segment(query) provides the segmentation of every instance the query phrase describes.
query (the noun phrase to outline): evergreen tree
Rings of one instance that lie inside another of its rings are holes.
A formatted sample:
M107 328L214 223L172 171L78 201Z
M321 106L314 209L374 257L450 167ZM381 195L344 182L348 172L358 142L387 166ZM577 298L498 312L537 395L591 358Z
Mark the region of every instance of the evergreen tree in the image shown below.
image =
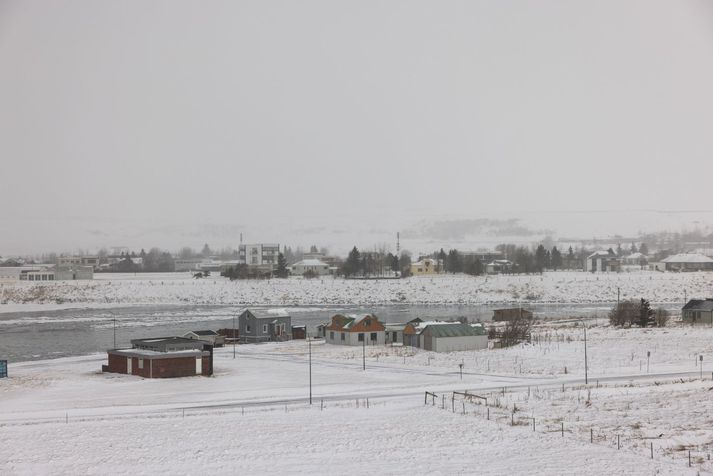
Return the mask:
M461 256L459 252L455 249L451 249L448 254L446 260L446 272L457 273L462 272L463 269Z
M551 254L551 265L552 269L556 270L562 267L562 258L561 253L557 248L555 245L552 249ZM570 254L571 252L571 246L570 248Z
M202 257L206 258L210 256L213 253L206 242L203 247L201 253Z
M639 309L639 313L638 320L637 324L641 327L648 327L653 325L654 321L654 317L655 311L651 307L649 301L642 298L640 302Z
M287 261L282 252L278 253L277 266L276 276L279 278L287 278L288 276Z
M361 265L361 257L359 251L355 245L350 252L346 261L343 267L343 269L345 276L349 276L358 273Z
M623 255L623 251L620 242L618 245L617 243L616 255L619 256L619 257Z
M643 254L644 255L648 255L649 253L648 247L647 244L642 242L639 248L639 252Z
M537 248L535 252L535 266L538 272L542 273L546 265L546 251L543 245L541 243Z
M632 242L631 245L630 250L632 254L637 252L638 251L636 246L635 243Z

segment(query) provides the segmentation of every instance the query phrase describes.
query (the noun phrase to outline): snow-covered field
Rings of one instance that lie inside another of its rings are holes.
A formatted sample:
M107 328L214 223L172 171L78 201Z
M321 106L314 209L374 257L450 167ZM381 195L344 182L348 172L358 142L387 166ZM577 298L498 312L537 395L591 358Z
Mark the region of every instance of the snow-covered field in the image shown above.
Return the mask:
M104 354L15 364L10 366L10 379L0 379L0 474L190 474L219 471L231 474L365 474L691 474L713 472L707 457L713 447L713 403L710 393L713 364L713 329L676 326L662 329L612 329L600 322L589 321L587 336L590 385L584 386L583 334L580 321L563 321L538 325L533 344L495 350L438 354L395 346L366 347L366 371L362 371L362 349L328 345L318 340L312 346L313 406L309 406L309 355L306 341L238 346L234 360L232 347L217 350L214 377L155 380L99 373ZM476 400L452 399L454 389L486 397L488 407ZM424 391L435 392L437 397L424 406ZM704 356L702 374L696 362L699 354ZM688 468L688 449L692 455L692 467ZM462 380L457 364L464 363ZM645 354L650 351L648 372Z
M224 278L192 279L189 273L137 274L97 274L95 281L35 283L21 283L0 287L0 312L19 312L24 306L43 305L43 309L72 306L102 306L135 304L208 304L249 305L368 305L402 303L425 304L551 303L592 303L616 301L618 289L621 299L645 297L653 302L670 303L683 302L684 295L704 297L713 294L713 273L666 273L642 271L627 273L548 272L542 275L505 275L473 277L465 275L446 275L431 277L415 277L399 280L349 280L330 278L307 280L299 278L231 282Z

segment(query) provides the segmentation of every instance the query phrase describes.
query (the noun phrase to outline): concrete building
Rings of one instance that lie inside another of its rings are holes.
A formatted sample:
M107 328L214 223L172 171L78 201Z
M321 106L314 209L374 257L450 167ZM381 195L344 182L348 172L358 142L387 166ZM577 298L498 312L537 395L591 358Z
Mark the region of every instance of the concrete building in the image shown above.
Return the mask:
M239 261L250 266L258 266L269 265L273 267L277 267L277 262L279 251L279 244L240 244L238 251Z
M57 265L54 270L54 280L92 280L94 276L94 266L74 265Z
M713 299L708 298L706 299L690 299L682 309L682 320L687 323L698 324L705 324L713 326Z
M174 271L178 272L189 271L201 271L203 263L208 261L200 258L192 259L182 259L178 258L174 260Z
M430 258L425 258L413 263L412 263L410 268L411 274L415 276L424 275L432 275L439 274L440 270L437 260Z
M308 272L314 275L319 276L327 275L331 274L330 266L326 263L318 259L310 258L312 259L304 259L293 264L290 268L292 275L301 276Z
M369 314L361 316L346 316L339 314L332 317L330 325L325 328L326 335L325 338L327 343L337 345L348 345L352 346L373 345L385 345L385 326L374 316Z
M292 340L291 332L292 328L291 321L291 317L286 311L277 309L263 310L254 310L246 309L238 318L239 336L240 342L247 343L268 342Z
M608 251L597 251L587 256L585 263L585 270L589 272L619 272L621 263L616 254Z
M203 350L209 342L181 337L170 336L172 337L162 337L138 339L131 340L132 347L135 349L144 350L149 350L157 352L174 352L190 350Z

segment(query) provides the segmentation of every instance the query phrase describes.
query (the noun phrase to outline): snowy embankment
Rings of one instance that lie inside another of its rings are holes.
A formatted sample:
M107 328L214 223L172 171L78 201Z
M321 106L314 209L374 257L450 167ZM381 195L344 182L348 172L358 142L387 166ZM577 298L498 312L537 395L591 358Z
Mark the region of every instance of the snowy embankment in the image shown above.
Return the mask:
M710 296L713 286L713 273L672 273L644 272L597 274L578 272L550 272L542 275L505 275L489 276L445 275L430 277L415 277L399 280L345 280L340 278L306 279L298 278L232 282L224 278L192 279L189 274L98 275L94 281L36 283L23 283L2 286L0 293L0 312L17 311L20 304L100 306L138 304L215 304L238 305L333 305L442 304L539 303L595 303L616 301L619 290L621 299L645 297L653 302L670 303L683 301L685 296Z
M694 474L713 470L707 456L713 442L710 418L713 402L709 397L713 364L713 328L615 329L588 321L589 386L583 385L583 334L580 322L562 321L543 324L534 331L535 344L503 349L439 354L395 346L370 346L365 349L366 371L362 370L362 349L328 345L320 341L312 344L313 406L309 407L309 355L306 341L237 346L235 359L231 347L216 349L215 376L157 380L98 372L107 356L97 355L12 364L9 378L0 380L0 441L0 474L191 474L208 470L252 474L378 473L405 474ZM453 390L472 392L487 399L487 406L480 400L451 400ZM424 407L424 391L438 394ZM704 355L703 373L697 365L698 355ZM692 452L692 469L688 468L688 449ZM462 379L457 364L464 363Z

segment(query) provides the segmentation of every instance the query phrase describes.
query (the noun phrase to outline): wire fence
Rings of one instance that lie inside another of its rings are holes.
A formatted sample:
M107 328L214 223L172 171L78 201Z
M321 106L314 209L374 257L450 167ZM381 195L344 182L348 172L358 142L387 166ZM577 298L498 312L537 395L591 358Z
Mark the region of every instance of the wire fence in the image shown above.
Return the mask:
M565 418L538 418L526 414L513 405L512 410L502 406L496 394L481 395L466 391L438 393L425 391L424 404L457 414L482 418L500 425L531 431L536 435L559 435L563 438L568 438L597 445L603 445L621 451L628 451L645 456L653 460L664 458L691 467L695 466L700 470L709 471L713 470L711 462L711 451L698 451L682 446L674 448L656 443L657 438L632 437L622 432L618 432L610 428L603 428L570 421ZM502 396L507 391L503 387Z

